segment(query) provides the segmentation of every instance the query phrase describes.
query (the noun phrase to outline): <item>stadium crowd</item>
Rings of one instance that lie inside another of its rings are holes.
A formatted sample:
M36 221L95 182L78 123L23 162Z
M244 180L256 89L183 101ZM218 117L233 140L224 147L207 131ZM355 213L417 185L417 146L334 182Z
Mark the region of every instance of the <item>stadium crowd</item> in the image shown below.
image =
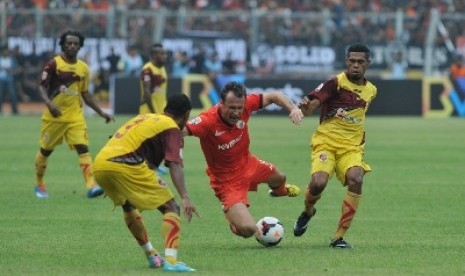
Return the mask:
M176 14L182 10L204 12L207 16L187 16L183 26L183 30L200 30L217 31L231 34L249 41L252 35L250 29L250 10L263 13L258 22L259 36L253 38L256 43L267 43L273 45L299 44L304 45L326 45L334 47L349 44L354 41L360 41L369 45L384 44L400 40L404 45L424 45L431 8L436 8L440 13L465 13L465 2L457 0L322 0L258 0L254 1L234 0L118 0L114 1L106 0L11 0L5 8L10 11L19 11L34 8L52 10L73 10L72 17L52 14L43 18L43 28L46 32L45 36L62 32L64 28L77 28L87 37L106 37L107 21L105 14L109 9L114 9L117 17L128 11L165 10L175 15L168 18L162 36L175 37L178 31L176 27ZM19 101L38 101L35 81L44 63L53 53L32 54L27 57L15 49L10 49L9 54L17 60L17 66L14 75ZM141 15L127 18L127 32L125 37L116 30L116 37L126 39L136 53L146 62L145 52L152 42L146 31L155 25L153 18ZM7 13L6 24L7 36L12 37L35 38L37 34L36 20L29 13ZM96 73L93 79L93 91L108 91L109 74L127 71L122 64L130 55L114 55L103 68ZM185 73L190 72L198 72L198 61L196 56L186 56L186 53L172 53L168 66L168 70L180 70ZM464 20L453 20L444 22L450 39L464 34ZM396 34L394 18L385 17L387 13L393 14L398 9L402 10L406 16L402 34ZM322 21L317 17L291 16L297 12L308 12L321 13L322 9L331 13L330 20ZM222 60L221 65L215 64L217 72L234 71L234 63L230 60ZM200 73L208 73L209 69L203 65ZM215 11L226 12L226 16L219 16ZM444 38L439 36L437 43L442 43ZM211 57L205 56L201 62L205 62ZM329 38L323 34L329 30ZM106 94L102 93L104 101ZM170 72L176 74L180 72Z

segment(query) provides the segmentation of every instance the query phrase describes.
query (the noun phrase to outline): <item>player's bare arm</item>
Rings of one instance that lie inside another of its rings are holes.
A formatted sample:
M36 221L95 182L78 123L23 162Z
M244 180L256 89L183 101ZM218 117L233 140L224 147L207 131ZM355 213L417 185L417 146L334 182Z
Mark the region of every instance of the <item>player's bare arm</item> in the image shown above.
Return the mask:
M196 208L190 200L189 197L186 186L185 185L183 169L182 165L178 163L170 162L169 165L170 173L172 181L177 190L182 202L183 214L190 223L192 217L194 213L197 217L201 217L197 212Z
M320 107L320 100L315 98L315 99L310 100L306 95L305 97L303 97L298 106L299 106L300 110L302 111L303 115L307 116L311 115L314 111L315 110Z
M273 103L289 111L289 116L294 124L300 124L302 120L303 116L302 111L289 99L281 92L270 92L272 93L267 93L263 94L263 103L264 107L269 105Z
M146 75L144 75L143 78L143 91L144 95L143 95L145 103L146 102L149 109L151 113L155 113L155 111L152 100L151 95L151 83L150 76Z
M85 103L90 107L100 116L104 118L106 123L108 123L112 121L114 122L114 117L102 111L102 110L95 102L92 95L90 93L86 92L84 92L83 94L82 92L82 97Z
M54 104L53 103L49 97L47 92L47 88L42 85L39 85L39 93L42 99L46 105L53 117L57 118L57 117L61 116L61 112L58 107Z

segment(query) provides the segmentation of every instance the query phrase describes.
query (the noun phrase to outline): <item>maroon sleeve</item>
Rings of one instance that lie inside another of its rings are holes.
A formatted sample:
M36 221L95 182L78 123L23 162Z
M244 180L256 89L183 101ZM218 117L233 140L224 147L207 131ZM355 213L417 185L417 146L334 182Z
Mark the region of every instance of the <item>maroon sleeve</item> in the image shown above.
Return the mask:
M183 162L182 155L183 141L183 137L181 131L178 129L173 128L173 129L168 130L164 133L165 137L166 149L164 159L166 163L168 163L172 162L182 164Z
M41 77L40 78L39 84L47 88L49 88L52 80L55 74L56 70L56 63L55 59L52 59L44 66Z
M308 93L307 97L311 100L316 98L320 100L321 104L325 102L330 98L337 93L337 77L335 76L325 82L320 84L320 85L310 92Z

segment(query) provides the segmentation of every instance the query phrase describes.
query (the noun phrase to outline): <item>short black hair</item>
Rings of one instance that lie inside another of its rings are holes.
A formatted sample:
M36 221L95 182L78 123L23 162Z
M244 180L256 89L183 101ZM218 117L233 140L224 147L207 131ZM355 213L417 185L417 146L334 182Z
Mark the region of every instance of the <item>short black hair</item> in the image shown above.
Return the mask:
M151 49L151 53L153 54L161 50L163 50L163 45L160 43L154 43L153 45L152 43Z
M164 110L166 114L167 113L176 116L181 116L192 109L192 107L190 99L184 94L173 94L168 97L167 104Z
M80 32L73 30L69 30L65 32L60 36L59 44L62 48L64 46L66 39L67 36L69 35L78 37L80 42L80 47L83 47L85 38L84 37Z
M347 58L349 55L349 53L354 52L364 52L366 55L367 60L371 59L370 58L370 50L365 44L361 44L360 43L356 44L353 44L348 47L347 52Z
M221 93L221 98L224 102L226 98L226 96L230 91L233 92L234 96L238 97L239 98L246 97L246 88L240 83L233 81L228 83L222 88Z

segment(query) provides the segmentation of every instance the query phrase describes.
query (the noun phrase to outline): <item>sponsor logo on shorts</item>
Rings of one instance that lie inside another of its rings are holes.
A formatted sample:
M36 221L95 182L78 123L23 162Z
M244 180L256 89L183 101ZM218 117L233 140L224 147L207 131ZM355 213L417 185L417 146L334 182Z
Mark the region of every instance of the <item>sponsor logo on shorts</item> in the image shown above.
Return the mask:
M328 158L328 156L326 152L322 152L321 154L320 152L319 159L321 162L326 162Z

